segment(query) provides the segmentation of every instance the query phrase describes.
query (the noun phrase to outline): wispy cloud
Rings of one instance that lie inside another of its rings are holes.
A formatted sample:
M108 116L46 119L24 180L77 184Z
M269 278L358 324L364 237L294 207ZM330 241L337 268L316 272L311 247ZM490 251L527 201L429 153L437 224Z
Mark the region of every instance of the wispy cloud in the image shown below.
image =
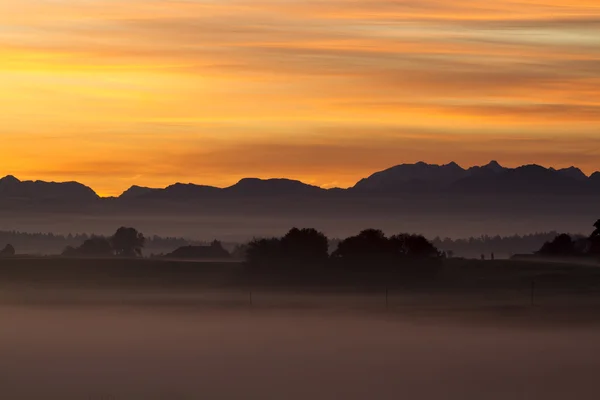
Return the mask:
M44 177L81 177L106 192L120 192L130 176L140 176L146 185L174 180L193 180L225 185L244 175L272 176L283 172L324 185L334 181L347 186L372 169L415 160L474 162L491 157L513 162L580 164L588 171L599 168L592 162L598 151L590 141L600 118L600 6L596 0L543 0L482 2L473 0L314 0L310 1L178 0L118 0L60 1L24 0L0 3L0 106L2 113L0 134L9 144L0 148L0 167L18 174L44 173ZM537 141L549 134L553 139L538 146L510 146L518 138Z

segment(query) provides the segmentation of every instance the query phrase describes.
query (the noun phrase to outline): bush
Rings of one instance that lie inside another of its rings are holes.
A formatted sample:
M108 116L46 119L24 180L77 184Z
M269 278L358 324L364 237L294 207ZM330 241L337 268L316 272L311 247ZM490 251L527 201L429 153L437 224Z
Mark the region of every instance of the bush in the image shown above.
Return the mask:
M16 252L14 247L10 244L7 244L3 250L1 251L0 252L0 257L11 257L15 256Z

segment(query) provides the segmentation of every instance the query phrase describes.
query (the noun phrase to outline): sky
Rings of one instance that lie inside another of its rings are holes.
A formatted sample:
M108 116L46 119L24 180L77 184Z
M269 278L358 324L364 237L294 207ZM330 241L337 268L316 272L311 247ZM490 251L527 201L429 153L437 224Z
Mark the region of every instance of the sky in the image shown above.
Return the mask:
M0 175L12 174L22 179L76 180L92 187L101 195L116 195L134 184L160 188L178 181L227 186L244 177L287 177L326 187L349 187L362 177L393 165L421 161L441 164L455 161L465 167L486 163L494 159L507 166L535 163L556 167L578 166L588 174L600 169L600 2L596 0L255 0L0 0Z

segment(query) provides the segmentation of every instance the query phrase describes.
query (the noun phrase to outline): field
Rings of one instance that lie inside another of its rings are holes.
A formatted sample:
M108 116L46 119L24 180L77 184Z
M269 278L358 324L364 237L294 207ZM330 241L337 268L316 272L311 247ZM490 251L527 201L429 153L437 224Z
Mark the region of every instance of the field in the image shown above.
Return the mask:
M141 259L72 259L50 258L17 258L0 260L0 301L4 304L105 304L202 307L216 306L265 308L272 307L315 308L338 310L390 311L444 313L500 312L504 315L545 314L560 317L595 319L600 309L600 268L563 263L502 260L488 261L453 259L444 261L440 267L423 274L406 273L420 269L419 265L382 268L375 265L351 268L337 267L281 267L262 270L251 269L241 263L229 262L194 262Z
M369 269L318 268L250 270L240 263L202 263L147 260L20 258L0 260L0 387L5 398L116 399L343 399L490 399L541 398L545 399L598 399L597 372L600 367L600 268L564 264L498 261L447 260L434 274L417 275L373 266Z

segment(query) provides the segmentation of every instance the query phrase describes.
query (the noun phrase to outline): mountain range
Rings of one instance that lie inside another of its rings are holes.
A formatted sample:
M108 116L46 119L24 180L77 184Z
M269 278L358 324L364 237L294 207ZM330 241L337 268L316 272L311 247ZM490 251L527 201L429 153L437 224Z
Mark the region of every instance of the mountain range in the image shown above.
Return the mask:
M232 186L224 188L202 185L177 183L165 188L153 188L133 186L116 198L104 199L100 197L90 188L78 182L69 182L61 183L38 181L20 181L12 175L0 179L0 200L38 201L64 203L74 202L78 203L105 200L131 202L147 200L190 201L204 198L273 197L291 196L295 197L333 195L343 196L360 195L398 195L410 193L454 194L545 194L600 195L600 171L588 176L576 167L561 169L546 168L538 165L526 165L515 168L507 168L494 161L486 165L473 167L466 169L453 162L445 165L438 165L421 162L414 164L402 164L373 174L361 180L354 186L346 189L325 189L289 179L269 179L245 178Z

